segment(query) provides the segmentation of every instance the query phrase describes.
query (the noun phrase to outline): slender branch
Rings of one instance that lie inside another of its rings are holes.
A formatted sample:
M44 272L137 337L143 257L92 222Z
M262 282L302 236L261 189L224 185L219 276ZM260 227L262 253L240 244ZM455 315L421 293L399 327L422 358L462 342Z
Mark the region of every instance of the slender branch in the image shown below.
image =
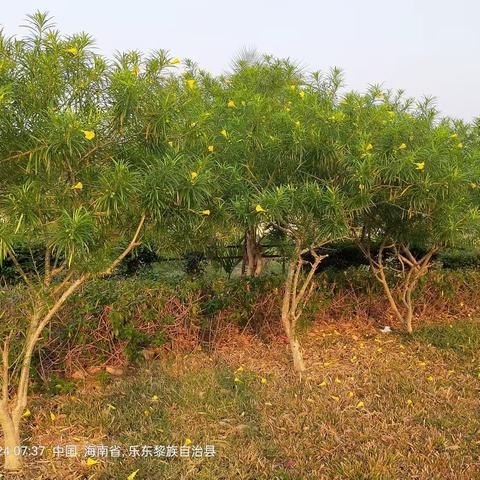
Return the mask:
M402 243L401 248L407 256L411 263L416 266L418 265L418 263L416 259L411 252L408 246L408 245L403 244Z
M44 284L49 287L51 280L51 252L50 247L47 246L45 253L44 268Z
M73 271L70 271L65 277L61 283L54 289L52 293L54 296L59 292L63 290L63 288L67 285L74 273Z
M138 225L134 235L131 241L127 247L110 265L107 269L99 274L100 277L109 276L122 260L135 248L139 245L138 239L145 220L145 215L143 215Z
M58 267L52 269L51 272L51 279L53 279L58 275L64 270L67 263L66 260L63 264Z
M31 288L33 288L31 283L28 277L18 261L12 249L8 248L8 254L14 265L17 271L21 276L26 284Z

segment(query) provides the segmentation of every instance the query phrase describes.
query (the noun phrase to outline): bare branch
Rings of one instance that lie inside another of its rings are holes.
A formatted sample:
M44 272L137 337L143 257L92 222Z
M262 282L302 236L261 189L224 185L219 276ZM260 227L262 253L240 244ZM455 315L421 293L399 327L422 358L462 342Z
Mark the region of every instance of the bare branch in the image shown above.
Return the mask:
M26 284L31 288L32 288L32 284L17 259L12 249L8 248L8 254L14 264L15 267L18 272Z
M100 277L109 276L122 260L135 248L141 244L137 241L139 236L145 220L145 215L143 215L138 225L134 235L131 241L127 247L110 265L107 269L99 274Z

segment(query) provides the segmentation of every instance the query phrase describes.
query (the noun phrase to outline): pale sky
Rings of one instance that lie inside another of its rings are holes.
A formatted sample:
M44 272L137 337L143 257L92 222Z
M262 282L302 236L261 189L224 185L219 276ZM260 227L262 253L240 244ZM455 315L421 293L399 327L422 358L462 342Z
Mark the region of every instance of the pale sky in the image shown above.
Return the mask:
M344 69L348 89L364 90L369 84L381 83L388 88L403 88L410 95L417 97L428 95L437 97L437 105L443 114L469 120L480 115L480 0L234 0L168 0L80 0L2 0L0 23L8 35L21 34L25 15L38 9L48 11L55 19L58 28L65 33L85 31L94 36L99 52L110 55L116 50L137 49L147 53L158 48L169 49L174 56L191 58L202 67L215 73L227 70L233 57L244 47L254 47L260 52L294 59L310 70L326 70L333 65Z

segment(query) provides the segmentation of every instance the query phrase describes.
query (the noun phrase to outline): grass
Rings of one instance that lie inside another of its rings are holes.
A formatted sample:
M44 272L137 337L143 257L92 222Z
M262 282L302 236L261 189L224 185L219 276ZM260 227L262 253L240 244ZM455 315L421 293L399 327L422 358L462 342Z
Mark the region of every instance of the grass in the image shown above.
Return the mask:
M336 330L314 327L306 332L303 341L309 371L305 384L301 384L290 374L287 353L283 344L267 345L245 335L232 336L210 356L199 350L187 355L171 356L132 372L124 378L90 380L72 395L32 399L28 443L49 445L73 443L115 445L157 444L182 445L190 438L192 445L214 444L218 454L213 458L133 458L100 460L97 465L86 467L84 458L69 459L46 456L42 462L29 462L28 479L125 479L138 468L135 480L173 479L196 480L225 479L263 480L338 479L480 479L480 436L479 357L480 330L478 321L469 320L445 325L423 325L410 340L399 334L382 334L370 328L352 330L346 326ZM47 414L53 410L57 417L53 423Z
M428 343L440 349L450 349L461 354L471 355L480 350L480 324L469 320L461 320L454 323L456 324L426 325L421 326L415 333L415 337L420 340Z

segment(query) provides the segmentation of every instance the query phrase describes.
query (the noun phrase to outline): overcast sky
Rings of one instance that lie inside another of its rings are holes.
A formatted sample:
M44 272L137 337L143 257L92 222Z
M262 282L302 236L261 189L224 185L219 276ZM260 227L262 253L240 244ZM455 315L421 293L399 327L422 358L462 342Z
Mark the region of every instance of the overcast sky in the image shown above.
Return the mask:
M348 88L364 90L368 84L382 83L389 88L404 88L410 96L428 95L437 97L437 104L443 114L468 120L480 115L480 0L233 0L135 0L63 0L3 0L0 16L0 23L8 35L22 34L25 15L38 9L48 11L54 18L59 29L66 34L84 30L94 37L100 52L109 55L116 50L138 49L145 52L160 48L168 49L176 56L190 58L215 74L227 70L233 56L243 47L255 47L259 52L295 59L308 69L323 70L336 65L344 70Z

